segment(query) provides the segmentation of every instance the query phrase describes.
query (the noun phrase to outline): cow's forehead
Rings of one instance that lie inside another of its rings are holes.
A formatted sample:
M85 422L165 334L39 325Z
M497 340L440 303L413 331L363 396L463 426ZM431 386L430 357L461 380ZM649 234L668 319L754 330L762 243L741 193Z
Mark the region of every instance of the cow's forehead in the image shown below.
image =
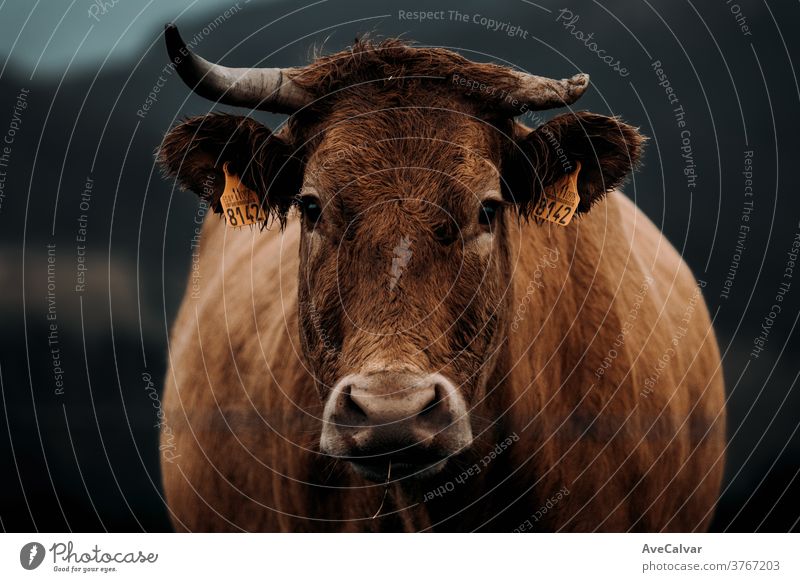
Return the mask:
M499 140L495 129L484 121L460 111L403 107L383 110L337 121L326 128L310 158L306 184L324 192L345 192L369 188L376 195L385 194L391 196L401 192L418 197L427 198L444 189L456 192L472 193L485 189L496 188L499 181Z

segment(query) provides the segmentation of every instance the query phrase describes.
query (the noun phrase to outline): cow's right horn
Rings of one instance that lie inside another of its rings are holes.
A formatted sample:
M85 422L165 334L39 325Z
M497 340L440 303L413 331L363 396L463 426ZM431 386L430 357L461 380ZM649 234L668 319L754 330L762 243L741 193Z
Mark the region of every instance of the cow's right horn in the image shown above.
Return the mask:
M197 94L207 99L224 104L281 113L291 114L309 103L312 99L304 90L292 81L292 77L301 70L293 68L231 68L209 62L191 52L183 40L174 24L167 24L165 28L165 39L169 56L181 79Z
M520 102L528 105L530 109L538 110L562 107L573 103L584 94L589 84L589 74L578 74L570 78L558 80L515 71L513 72L518 81L518 88L509 94Z

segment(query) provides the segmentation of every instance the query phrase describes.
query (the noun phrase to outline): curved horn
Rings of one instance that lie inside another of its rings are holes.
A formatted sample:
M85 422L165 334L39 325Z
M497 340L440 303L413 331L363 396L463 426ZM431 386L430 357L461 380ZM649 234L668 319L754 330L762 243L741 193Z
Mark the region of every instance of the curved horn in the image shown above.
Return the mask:
M291 80L292 74L299 70L291 68L231 68L211 63L191 52L181 37L176 26L170 23L165 26L165 40L169 56L181 79L197 94L207 99L224 104L258 109L278 113L293 113L310 102L312 98Z
M583 95L589 84L589 76L585 74L579 74L567 79L557 80L515 71L513 73L519 82L518 88L509 95L520 102L528 105L530 109L537 110L561 107L572 104Z

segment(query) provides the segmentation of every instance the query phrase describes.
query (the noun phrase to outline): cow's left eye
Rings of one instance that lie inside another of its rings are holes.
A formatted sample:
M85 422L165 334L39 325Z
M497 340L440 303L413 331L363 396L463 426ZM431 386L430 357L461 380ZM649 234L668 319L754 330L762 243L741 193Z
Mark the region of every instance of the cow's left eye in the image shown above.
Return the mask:
M499 211L500 202L492 200L488 200L482 203L478 218L480 224L484 226L490 226L495 219Z

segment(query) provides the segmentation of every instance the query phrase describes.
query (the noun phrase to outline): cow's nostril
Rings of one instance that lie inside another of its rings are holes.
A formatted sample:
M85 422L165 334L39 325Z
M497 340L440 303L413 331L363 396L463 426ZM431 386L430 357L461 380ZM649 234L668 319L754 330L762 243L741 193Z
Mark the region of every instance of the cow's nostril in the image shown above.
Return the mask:
M342 389L342 392L338 402L339 408L337 415L342 423L348 425L358 425L362 424L368 420L368 414L352 396L352 386L348 385Z
M432 396L430 401L417 417L418 422L423 426L436 433L445 428L452 422L452 413L447 390L441 384L435 384L432 392Z
M444 393L443 389L438 384L434 386L434 390L430 394L430 400L424 407L419 414L420 417L424 417L429 416L435 413L440 406L444 405L442 400Z

